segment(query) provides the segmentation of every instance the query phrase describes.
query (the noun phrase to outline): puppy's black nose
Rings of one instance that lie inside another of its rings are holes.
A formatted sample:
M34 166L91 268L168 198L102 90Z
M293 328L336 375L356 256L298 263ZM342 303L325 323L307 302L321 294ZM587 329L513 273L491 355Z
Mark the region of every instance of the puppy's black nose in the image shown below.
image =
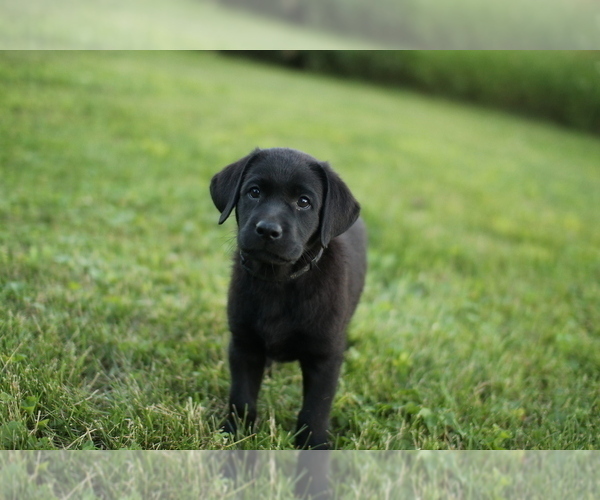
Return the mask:
M261 236L262 238L272 240L276 240L280 238L282 234L282 229L280 225L276 223L267 221L259 221L257 224L255 229L257 234Z

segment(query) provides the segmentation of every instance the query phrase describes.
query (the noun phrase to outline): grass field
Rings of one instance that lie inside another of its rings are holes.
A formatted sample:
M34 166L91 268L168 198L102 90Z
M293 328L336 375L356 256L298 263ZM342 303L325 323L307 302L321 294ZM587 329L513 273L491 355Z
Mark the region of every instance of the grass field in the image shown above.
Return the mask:
M302 498L294 495L295 463L299 454L292 451L161 451L157 452L121 451L117 452L81 451L10 451L0 453L0 495L3 500L83 498L93 500L106 498L190 500L235 498L241 500L258 500L266 497L276 500ZM466 500L495 500L499 498L526 498L534 500L574 498L589 500L595 499L599 484L597 476L600 456L596 451L584 451L434 452L423 450L387 452L334 451L324 455L330 459L329 485L333 495L326 498L357 500L368 498L422 498L428 500L459 498ZM242 474L234 480L223 477L221 471L225 460L233 460L240 464L251 456L259 460L256 474ZM310 452L310 458L317 461L325 453L317 451Z
M208 193L209 178L219 169L256 147L291 146L333 163L360 201L370 233L369 275L364 297L350 329L350 344L332 416L332 441L338 449L599 449L600 445L600 140L536 122L418 95L259 65L209 53L15 53L0 54L0 447L6 449L291 449L300 396L300 370L295 364L277 365L262 389L256 433L235 443L214 431L226 407L228 384L225 302L234 232L233 220L221 227Z
M15 2L11 0L0 0L0 49L54 49L204 49L243 49L269 49L275 46L281 49L308 49L375 48L376 44L331 34L308 28L302 28L237 9L224 7L214 2L199 0L96 0L92 2L83 0L55 0L51 3L43 0L32 0L25 2Z

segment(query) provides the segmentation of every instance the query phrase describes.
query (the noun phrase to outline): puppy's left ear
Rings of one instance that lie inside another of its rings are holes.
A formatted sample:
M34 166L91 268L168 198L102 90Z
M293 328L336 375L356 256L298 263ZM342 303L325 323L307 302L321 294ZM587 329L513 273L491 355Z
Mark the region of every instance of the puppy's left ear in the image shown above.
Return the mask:
M213 201L216 207L221 213L219 224L222 224L229 216L237 204L244 175L253 160L260 151L257 147L250 154L231 164L226 167L220 172L213 176L210 185L210 193Z
M330 241L350 228L358 218L360 211L360 205L354 197L347 186L337 174L332 170L327 162L319 162L320 171L324 179L324 190L323 205L321 210L320 233L322 246L327 247Z

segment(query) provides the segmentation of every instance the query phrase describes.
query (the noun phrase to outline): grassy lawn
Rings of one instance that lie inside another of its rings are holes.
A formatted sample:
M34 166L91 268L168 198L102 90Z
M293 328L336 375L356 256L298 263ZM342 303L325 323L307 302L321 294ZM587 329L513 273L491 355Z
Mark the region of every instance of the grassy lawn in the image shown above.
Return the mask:
M237 9L227 8L206 0L97 0L93 2L78 0L32 0L25 2L16 2L12 0L0 0L0 49L231 49L269 49L275 46L281 49L330 49L375 47L374 43L329 34L309 28L302 28Z
M213 173L256 147L290 146L330 161L360 199L370 232L369 275L365 295L350 329L350 344L333 412L332 440L339 449L594 449L600 447L600 144L597 138L486 110L457 105L413 94L268 67L208 53L1 53L0 59L0 448L137 449L289 449L300 400L300 371L296 364L277 365L262 389L258 432L235 444L214 431L225 410L228 387L226 294L235 230L232 219L222 228L207 191Z

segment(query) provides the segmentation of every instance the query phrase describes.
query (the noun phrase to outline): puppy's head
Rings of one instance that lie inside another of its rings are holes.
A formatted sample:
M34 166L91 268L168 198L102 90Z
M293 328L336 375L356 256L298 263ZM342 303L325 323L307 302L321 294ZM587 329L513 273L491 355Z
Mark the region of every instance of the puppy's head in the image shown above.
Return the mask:
M293 264L305 253L317 246L326 247L332 239L346 231L357 220L360 209L359 205L345 184L326 162L321 162L302 152L285 148L257 149L224 169L212 178L210 190L214 204L221 213L219 224L223 223L235 208L238 225L238 245L242 251L259 261L275 265Z

